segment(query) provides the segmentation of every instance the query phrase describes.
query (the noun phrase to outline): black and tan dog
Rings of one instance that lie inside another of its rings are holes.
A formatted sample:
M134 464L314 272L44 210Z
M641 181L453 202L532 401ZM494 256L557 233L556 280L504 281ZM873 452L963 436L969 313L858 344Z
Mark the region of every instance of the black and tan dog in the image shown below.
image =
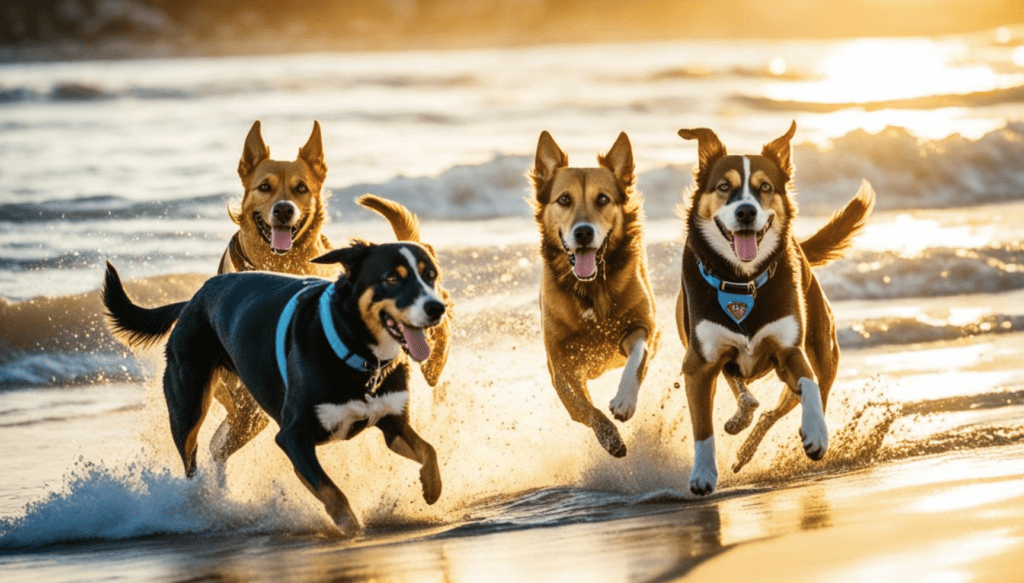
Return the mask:
M164 385L172 436L190 478L197 469L197 435L211 401L213 374L221 368L238 377L261 408L281 426L275 440L291 461L300 479L321 502L343 535L352 535L360 525L343 493L326 474L316 457L315 446L333 439L348 440L369 426L379 427L391 451L423 464L420 473L425 502L432 504L438 499L442 487L435 450L412 429L407 420L409 365L405 353L420 361L428 358L430 350L424 330L439 324L446 309L437 291L438 261L427 248L412 242L375 245L357 241L349 247L332 251L314 260L321 264L341 264L345 273L333 281L260 272L229 273L210 278L189 301L148 309L134 305L125 293L117 273L109 263L102 296L113 331L131 345L154 342L174 326L168 341ZM227 454L215 452L215 458L226 459Z
M774 410L763 413L740 449L733 470L738 472L751 458L771 425L801 403L802 409L801 440L807 456L814 460L823 459L829 444L824 412L840 358L831 308L811 268L841 257L865 223L874 205L874 192L865 181L857 195L819 231L803 242L797 241L790 228L796 215L790 142L796 130L795 121L785 135L765 145L760 155L730 155L714 132L705 128L679 130L680 137L698 140L699 162L695 172L696 186L684 204L685 240L682 263L682 287L676 305L677 326L686 351L682 367L695 441L695 459L689 482L691 491L702 496L714 491L717 481L712 412L717 377L722 372L737 398L738 411L725 427L733 435L747 427L758 404L744 384L774 371L786 385Z
M598 156L599 168L569 167L567 157L546 130L539 138L534 169L529 174L535 190L535 218L540 229L543 270L540 297L541 318L548 365L554 387L572 419L591 428L602 446L615 457L625 456L627 450L615 425L593 404L586 383L613 368L625 366L616 395L608 406L617 420L627 421L636 411L639 389L656 346L655 303L646 272L646 253L643 243L643 222L642 197L636 192L633 156L629 139L623 132L605 156Z

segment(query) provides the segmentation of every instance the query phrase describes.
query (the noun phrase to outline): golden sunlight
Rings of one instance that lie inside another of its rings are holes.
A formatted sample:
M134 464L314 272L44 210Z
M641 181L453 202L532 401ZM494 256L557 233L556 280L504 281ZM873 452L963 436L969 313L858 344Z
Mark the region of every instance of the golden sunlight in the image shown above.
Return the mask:
M957 63L956 58L967 50L955 43L941 43L927 39L858 39L838 44L822 63L823 80L777 87L771 97L778 99L827 103L865 103L914 98L927 95L960 94L1003 88L1023 82L1021 74L999 75L986 65Z

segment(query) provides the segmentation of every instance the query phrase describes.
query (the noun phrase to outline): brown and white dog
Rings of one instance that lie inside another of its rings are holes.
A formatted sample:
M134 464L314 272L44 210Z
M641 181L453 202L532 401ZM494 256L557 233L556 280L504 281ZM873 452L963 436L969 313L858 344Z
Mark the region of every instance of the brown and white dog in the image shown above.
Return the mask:
M529 174L535 190L535 218L540 229L543 270L540 297L542 326L551 381L572 419L593 429L601 445L614 457L625 457L627 450L615 425L593 404L586 383L613 368L625 366L616 395L608 405L615 418L623 422L634 416L639 389L656 346L655 303L647 275L643 231L642 197L636 192L633 156L628 136L622 132L606 156L598 156L598 168L568 167L568 159L547 131L540 135L534 168Z
M856 196L814 235L800 243L790 231L797 214L790 143L796 129L795 121L786 134L764 146L760 155L729 155L714 131L704 128L679 130L680 137L698 140L699 160L695 173L696 186L684 203L685 241L682 262L682 287L676 305L676 324L686 350L682 368L695 441L695 461L689 480L690 491L701 496L713 492L717 484L712 408L717 376L723 373L737 400L738 410L725 427L733 435L748 427L758 403L744 385L773 371L786 385L774 409L762 414L740 449L732 471L738 472L752 457L765 434L775 422L798 405L802 405L801 442L809 459L822 460L829 445L824 412L840 358L831 308L811 268L841 257L865 224L874 204L874 191L865 180Z

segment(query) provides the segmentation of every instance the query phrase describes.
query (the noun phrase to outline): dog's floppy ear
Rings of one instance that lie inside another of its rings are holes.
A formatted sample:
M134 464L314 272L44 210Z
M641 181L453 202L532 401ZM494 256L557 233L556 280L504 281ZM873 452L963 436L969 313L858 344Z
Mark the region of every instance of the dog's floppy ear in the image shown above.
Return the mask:
M270 157L270 150L263 140L261 133L261 122L257 119L253 124L244 143L242 156L239 163L238 169L238 173L244 184L245 180L254 170L259 163Z
M318 121L314 120L311 134L307 142L299 151L298 157L308 165L318 180L322 183L325 181L327 173L327 167L324 156L320 126Z
M355 279L356 275L361 265L375 245L372 243L359 239L352 239L351 244L347 247L333 250L310 260L311 262L321 264L341 264L351 279Z
M534 167L531 176L535 186L539 188L541 184L551 180L556 170L568 166L568 157L558 146L550 134L546 130L541 133L538 143Z
M794 120L786 134L765 145L762 151L762 155L774 161L782 170L788 178L792 178L793 170L790 142L796 131L796 124Z
M677 134L684 139L698 141L698 155L699 159L698 168L694 174L699 190L703 190L706 185L704 184L711 166L717 160L727 155L726 149L715 133L707 128L697 128L693 129L680 129Z
M613 146L605 156L598 156L599 165L609 170L614 175L623 191L629 193L636 179L634 163L631 144L626 133L621 132Z

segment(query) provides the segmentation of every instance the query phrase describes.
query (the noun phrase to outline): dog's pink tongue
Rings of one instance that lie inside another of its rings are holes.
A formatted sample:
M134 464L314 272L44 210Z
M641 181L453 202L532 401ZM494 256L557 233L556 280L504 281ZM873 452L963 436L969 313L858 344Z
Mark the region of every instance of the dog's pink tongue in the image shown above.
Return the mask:
M757 248L756 233L753 231L745 231L743 232L733 232L735 250L739 259L745 261L750 261L755 259L757 255Z
M574 274L579 278L589 278L593 276L596 270L596 250L589 250L584 252L577 252L575 255L575 262L573 268Z
M272 238L271 245L273 249L280 251L288 251L292 245L292 234L290 229L282 229L272 228Z
M417 361L422 362L428 358L431 350L428 343L423 329L402 325L402 332L411 357Z

